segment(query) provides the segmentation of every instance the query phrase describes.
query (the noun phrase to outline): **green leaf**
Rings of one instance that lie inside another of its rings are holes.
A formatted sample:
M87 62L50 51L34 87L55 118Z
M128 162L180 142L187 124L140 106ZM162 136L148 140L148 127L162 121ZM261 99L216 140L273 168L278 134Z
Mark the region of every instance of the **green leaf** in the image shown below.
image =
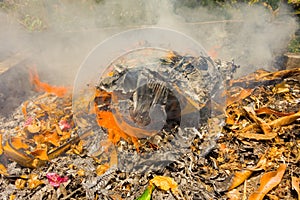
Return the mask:
M154 190L155 186L153 185L149 185L142 195L135 200L151 200L152 191Z

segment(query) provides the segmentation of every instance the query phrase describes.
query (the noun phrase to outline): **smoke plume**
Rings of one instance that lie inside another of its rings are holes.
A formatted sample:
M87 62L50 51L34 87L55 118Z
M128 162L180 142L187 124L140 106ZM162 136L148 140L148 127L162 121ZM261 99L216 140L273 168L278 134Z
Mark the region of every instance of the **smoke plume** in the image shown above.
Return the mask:
M29 0L23 1L4 1L3 5L9 5L1 9L0 18L1 29L0 34L1 47L0 51L1 59L19 52L26 52L30 60L35 63L44 78L48 79L51 83L72 85L77 71L89 51L102 41L112 35L128 29L152 26L156 26L170 28L184 33L198 41L209 52L214 51L217 58L228 60L234 59L236 64L241 65L240 74L251 72L258 68L262 68L271 70L275 56L283 52L289 40L297 28L296 20L291 15L287 6L281 5L279 10L272 12L263 5L250 6L245 4L237 4L233 6L226 6L222 9L214 10L195 5L191 7L178 0L167 0L163 1L155 0L146 1L140 0L132 0L122 1L112 0L90 1L86 0L78 1L33 1Z

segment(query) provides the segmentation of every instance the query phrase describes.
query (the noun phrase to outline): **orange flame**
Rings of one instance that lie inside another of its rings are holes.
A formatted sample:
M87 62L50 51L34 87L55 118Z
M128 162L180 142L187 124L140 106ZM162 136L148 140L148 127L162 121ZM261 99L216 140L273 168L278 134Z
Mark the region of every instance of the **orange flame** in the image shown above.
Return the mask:
M59 97L61 97L65 96L69 89L67 87L57 86L53 86L47 83L43 82L40 81L38 74L36 70L31 70L29 76L30 74L30 81L35 87L37 91L40 91L53 94Z
M98 125L107 129L108 135L108 141L114 144L114 145L122 139L120 138L122 138L128 142L130 142L131 141L134 145L138 153L139 151L139 146L138 139L135 137L129 135L122 130L119 126L114 117L114 114L110 111L100 110L96 107L98 106L96 102L95 101L94 106ZM108 92L101 90L97 89L95 93L95 98L101 98L101 102L105 103L110 99L112 94Z

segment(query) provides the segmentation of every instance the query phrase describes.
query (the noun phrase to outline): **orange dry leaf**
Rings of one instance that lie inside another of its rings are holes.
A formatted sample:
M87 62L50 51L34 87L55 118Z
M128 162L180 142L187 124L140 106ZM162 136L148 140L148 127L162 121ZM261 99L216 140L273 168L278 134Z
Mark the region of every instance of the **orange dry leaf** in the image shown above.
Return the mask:
M277 170L278 171L274 171L266 173L261 177L260 184L259 188L253 193L249 196L249 200L263 200L264 196L271 190L280 183L283 176L285 172L286 168L286 164L281 164Z
M171 189L171 190L174 194L178 194L179 193L178 189L178 185L172 178L163 176L158 176L154 177L154 178L150 180L150 185L154 185L153 184L160 189L166 191L170 189Z
M33 163L34 158L29 156L29 155L21 153L21 152L16 150L15 148L11 146L9 142L7 141L4 146L3 149L6 156L12 160L15 161L19 164L25 167L34 168Z
M47 141L47 142L52 144L57 147L60 145L60 138L57 133L58 132L46 132L48 133L44 134L45 141Z
M0 164L0 174L6 175L7 176L8 175L6 167L2 164Z
M60 145L60 138L56 132L46 132L43 134L38 134L33 136L33 138L36 144L39 145L40 145L44 143L48 143L52 144L57 147L58 146Z
M38 175L36 174L30 174L28 181L28 187L31 189L33 189L37 187L42 184L44 184L44 181L43 180L39 180L38 177Z
M47 148L41 148L37 149L31 152L32 155L41 160L49 160L47 153Z
M22 179L18 179L15 181L15 185L17 189L23 189L25 187L26 181L27 180Z
M30 73L30 79L32 83L33 84L34 84L38 92L39 91L40 91L53 94L59 97L63 97L68 91L69 90L65 87L52 86L46 83L40 81L39 77L36 71L32 70Z
M228 106L235 102L242 100L249 96L252 93L253 89L243 89L237 94L235 94L231 96L227 97L226 101L226 105Z
M292 177L292 188L297 192L298 196L298 200L300 200L300 178L294 177Z
M260 115L261 114L273 114L281 117L286 116L292 115L296 113L286 113L277 111L267 107L263 107L261 108L260 108L256 110L255 109L256 114Z
M29 145L25 143L24 144L24 139L20 137L11 137L11 144L16 150L23 149L21 148L25 149L29 148Z
M228 190L232 190L233 189L241 184L250 177L253 172L254 171L248 170L243 170L241 171L235 172L234 175L233 180L232 178L231 184L228 189Z

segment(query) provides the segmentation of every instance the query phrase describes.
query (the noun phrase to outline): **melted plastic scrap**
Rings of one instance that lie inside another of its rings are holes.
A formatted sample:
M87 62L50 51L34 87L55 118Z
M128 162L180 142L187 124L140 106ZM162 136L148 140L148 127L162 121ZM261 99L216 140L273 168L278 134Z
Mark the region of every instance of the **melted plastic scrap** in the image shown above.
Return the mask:
M118 155L119 159L118 163L120 167L133 168L144 170L151 165L158 167L173 161L179 156L183 154L190 146L194 138L203 134L199 132L200 122L206 123L209 118L216 117L222 110L217 111L212 105L216 98L220 98L220 94L222 82L222 78L219 72L210 58L202 56L198 57L186 56L182 56L174 52L168 52L166 56L154 59L146 64L141 64L128 66L124 63L116 61L108 68L111 69L106 76L102 76L96 89L96 93L94 101L97 120L99 125L107 129L108 136L108 140L117 146L119 151ZM135 154L131 152L123 152L129 146L120 142L121 137L127 142L132 141L138 152L143 154ZM209 136L208 133L206 140L216 140L216 135ZM113 118L107 116L108 112L112 114ZM216 143L207 142L208 146ZM118 127L110 127L113 125ZM207 153L205 149L203 153Z

